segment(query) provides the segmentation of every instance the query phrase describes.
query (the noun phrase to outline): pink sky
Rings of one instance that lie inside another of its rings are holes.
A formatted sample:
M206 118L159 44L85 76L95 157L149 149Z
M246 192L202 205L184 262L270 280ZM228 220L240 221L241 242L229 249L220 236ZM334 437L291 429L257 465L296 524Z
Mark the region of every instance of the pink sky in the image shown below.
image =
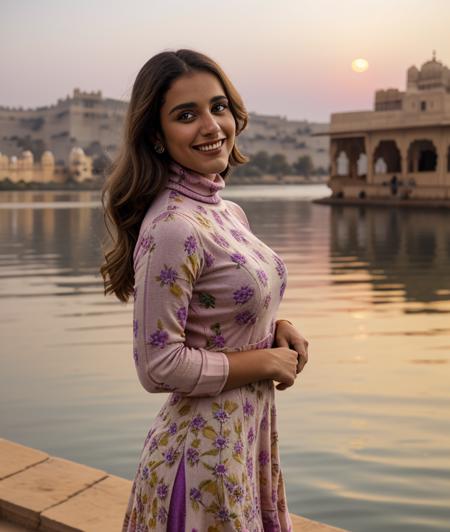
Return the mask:
M446 0L282 0L228 0L222 3L207 0L130 0L126 2L114 0L78 0L74 3L55 0L2 0L1 6L0 105L35 106L54 103L77 87L83 90L102 90L105 96L127 99L136 73L149 57L162 50L190 47L211 55L223 66L243 96L248 109L259 113L284 115L289 118L328 121L331 112L372 108L374 90L379 88L396 87L404 90L407 67L420 65L431 57L434 48L440 61L450 65L450 40L448 36L448 22L450 18L450 2ZM369 70L363 74L352 73L351 62L357 56L369 60Z

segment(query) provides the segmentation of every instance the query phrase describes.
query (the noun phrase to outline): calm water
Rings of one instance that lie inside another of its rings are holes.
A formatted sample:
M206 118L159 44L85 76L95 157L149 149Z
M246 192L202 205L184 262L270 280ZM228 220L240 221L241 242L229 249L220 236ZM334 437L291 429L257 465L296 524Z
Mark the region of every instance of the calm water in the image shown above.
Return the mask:
M291 511L358 532L450 531L450 212L347 208L313 205L309 200L327 193L323 186L280 188L232 188L226 195L244 206L255 232L285 258L291 275L280 315L294 321L311 343L311 360L293 389L278 393L282 461ZM97 271L100 257L101 214L96 193L20 193L0 193L0 422L1 436L132 479L147 429L165 397L146 393L138 383L131 354L131 308L103 296Z

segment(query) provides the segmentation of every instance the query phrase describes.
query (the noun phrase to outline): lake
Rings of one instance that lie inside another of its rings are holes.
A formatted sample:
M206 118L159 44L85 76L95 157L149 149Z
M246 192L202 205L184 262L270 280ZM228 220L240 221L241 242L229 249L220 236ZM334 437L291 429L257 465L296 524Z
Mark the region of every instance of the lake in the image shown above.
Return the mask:
M231 187L222 194L243 206L255 233L285 258L290 279L279 315L295 323L310 342L310 361L292 389L277 393L281 457L291 512L358 532L417 532L450 530L450 211L327 206L314 204L310 200L329 194L323 185ZM0 436L131 479L148 427L166 397L145 392L138 383L132 358L132 308L103 295L98 267L101 260L102 216L97 192L1 192L0 197L0 421Z

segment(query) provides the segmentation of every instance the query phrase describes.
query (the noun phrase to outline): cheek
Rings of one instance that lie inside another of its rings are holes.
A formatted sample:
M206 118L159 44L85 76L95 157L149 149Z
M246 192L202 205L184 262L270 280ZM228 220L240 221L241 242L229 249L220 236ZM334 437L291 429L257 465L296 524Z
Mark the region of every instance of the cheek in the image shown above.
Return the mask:
M176 126L166 129L166 141L168 148L177 149L179 150L190 146L192 136L190 128L186 127L181 128Z

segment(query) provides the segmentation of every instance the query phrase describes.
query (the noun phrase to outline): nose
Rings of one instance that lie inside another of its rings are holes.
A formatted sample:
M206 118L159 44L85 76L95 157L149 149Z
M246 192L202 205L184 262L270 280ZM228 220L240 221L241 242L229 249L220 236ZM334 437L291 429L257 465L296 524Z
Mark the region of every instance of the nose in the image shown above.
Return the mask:
M221 129L217 121L215 116L209 112L204 115L202 120L201 127L201 134L205 136L210 136L218 133Z

